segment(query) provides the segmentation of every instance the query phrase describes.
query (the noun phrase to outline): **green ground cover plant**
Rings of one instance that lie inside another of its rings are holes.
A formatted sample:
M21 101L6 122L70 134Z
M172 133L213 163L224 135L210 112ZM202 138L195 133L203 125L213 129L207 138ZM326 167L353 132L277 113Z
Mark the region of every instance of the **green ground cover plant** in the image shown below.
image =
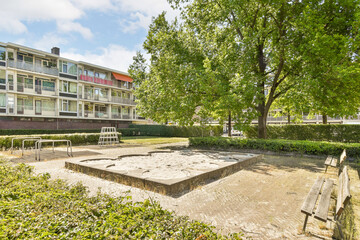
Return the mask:
M0 159L0 239L203 239L242 239L238 233L226 236L220 235L215 232L213 227L197 221L192 221L185 217L177 217L172 212L162 209L160 205L150 199L143 202L132 202L130 196L114 197L99 193L95 196L89 197L85 187L80 184L70 186L60 180L50 180L50 174L35 175L32 168L26 164L12 165Z
M303 125L297 124L298 125L292 124L288 125L267 125L267 139L282 139L299 140L324 141L354 143L360 142L360 125L334 124L307 124ZM257 138L258 130L256 125L251 126L244 131L244 135L248 138Z
M344 148L346 150L348 157L355 158L360 155L360 143L349 143L327 142L314 141L294 140L270 139L247 139L235 138L213 137L197 137L195 138L189 138L189 145L192 147L213 148L218 149L249 149L269 151L280 153L283 152L293 152L301 154L318 155L340 155Z

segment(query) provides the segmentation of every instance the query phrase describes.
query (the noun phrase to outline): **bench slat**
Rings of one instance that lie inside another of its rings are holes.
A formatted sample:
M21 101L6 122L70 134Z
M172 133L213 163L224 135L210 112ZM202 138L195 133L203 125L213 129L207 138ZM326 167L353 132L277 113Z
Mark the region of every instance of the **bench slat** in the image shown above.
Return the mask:
M333 157L330 165L333 167L336 167L337 165L337 163L338 159L334 157Z
M342 173L340 174L339 181L339 190L337 204L336 209L336 213L339 217L348 203L351 197L350 192L350 180L349 178L347 166L345 166Z
M301 211L302 212L309 215L312 215L319 193L324 182L324 178L322 177L318 177L311 189L306 198L302 206Z
M340 165L342 165L344 161L345 161L347 156L346 153L346 149L344 149L340 157Z
M316 210L315 212L315 216L314 217L325 222L327 221L329 206L330 206L330 202L332 189L334 182L332 179L326 179L324 184L320 199Z
M327 158L325 162L325 165L330 165L331 162L333 157L331 156L327 156Z
M336 207L336 212L337 216L340 216L343 210L342 205L342 201L343 203L342 198L343 200L342 196L343 192L342 190L343 186L343 182L344 172L343 172L339 175L338 185L339 185L338 187L338 191Z

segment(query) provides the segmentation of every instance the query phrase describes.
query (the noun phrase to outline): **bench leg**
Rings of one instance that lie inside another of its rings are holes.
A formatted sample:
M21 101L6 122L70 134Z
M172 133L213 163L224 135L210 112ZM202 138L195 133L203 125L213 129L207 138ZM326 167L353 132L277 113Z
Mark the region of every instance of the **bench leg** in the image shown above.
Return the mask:
M303 229L303 233L305 233L307 223L308 219L308 215L309 216L307 213L304 221Z
M328 166L326 164L325 174L327 171Z
M344 237L341 227L340 223L337 221L336 220L336 224L338 228L341 238L342 239L344 239Z

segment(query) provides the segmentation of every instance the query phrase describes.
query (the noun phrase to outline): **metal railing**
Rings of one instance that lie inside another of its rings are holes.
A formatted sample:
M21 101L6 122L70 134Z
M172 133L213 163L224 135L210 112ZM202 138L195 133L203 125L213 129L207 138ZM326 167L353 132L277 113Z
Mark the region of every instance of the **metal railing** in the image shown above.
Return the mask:
M99 111L95 111L95 118L109 118L108 113L106 112Z
M43 67L42 65L38 64L29 63L24 61L18 60L16 62L13 60L8 60L8 67L12 67L14 68L21 69L29 71L37 72L46 74L51 75L58 76L59 73L57 68L51 67Z
M132 105L136 105L135 101L134 101L130 99L126 99L118 97L113 96L111 99L112 102L116 103L120 103Z

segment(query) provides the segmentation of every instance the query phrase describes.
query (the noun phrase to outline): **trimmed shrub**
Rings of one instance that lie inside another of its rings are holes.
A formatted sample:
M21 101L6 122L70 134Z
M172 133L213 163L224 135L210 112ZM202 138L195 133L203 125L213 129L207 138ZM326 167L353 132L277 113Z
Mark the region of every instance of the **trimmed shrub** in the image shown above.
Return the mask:
M216 136L220 136L223 131L223 127L219 125L215 126L178 126L156 125L136 125L132 124L128 127L138 129L141 136L151 136L174 137L191 137L212 136L210 135Z
M300 154L319 155L340 155L345 148L348 155L346 156L354 158L360 156L360 143L343 143L327 142L307 141L299 140L263 139L245 139L235 138L213 137L205 137L201 138L198 137L194 138L189 138L189 145L193 147L213 148L218 149L251 149L269 151L280 153L283 152L295 152Z
M0 131L0 135L26 135L45 134L61 134L80 133L100 133L101 130L99 129L65 129L57 130L39 129L1 129Z
M241 239L240 234L232 234L225 236L216 233L214 227L198 221L191 220L187 217L177 216L173 213L162 208L158 203L148 199L142 202L132 202L130 196L113 197L99 193L95 196L88 196L87 189L79 183L71 186L60 180L50 180L49 173L35 175L32 168L26 164L10 165L0 159L0 239L215 239Z
M333 124L329 124L325 125L319 124L295 125L289 124L291 125L267 125L267 135L268 139L282 139L299 140L322 141L353 143L360 142L360 125ZM247 138L257 138L258 125L254 126L250 126L244 133Z
M100 133L85 133L81 134L57 134L49 135L45 134L39 135L30 135L34 137L38 136L42 138L43 139L48 139L57 140L62 139L71 140L73 146L74 145L95 144L97 144L100 136ZM11 145L12 138L17 137L29 137L29 135L15 135L13 136L8 136L0 137L0 147L4 149L8 149L12 146ZM15 149L16 147L20 148L22 143L22 140L14 140L14 145ZM34 142L25 141L25 147L34 147ZM56 146L66 144L61 142L59 143L55 143ZM121 134L118 134L119 140L121 140ZM43 146L45 146L48 144L53 144L51 143L44 143Z

